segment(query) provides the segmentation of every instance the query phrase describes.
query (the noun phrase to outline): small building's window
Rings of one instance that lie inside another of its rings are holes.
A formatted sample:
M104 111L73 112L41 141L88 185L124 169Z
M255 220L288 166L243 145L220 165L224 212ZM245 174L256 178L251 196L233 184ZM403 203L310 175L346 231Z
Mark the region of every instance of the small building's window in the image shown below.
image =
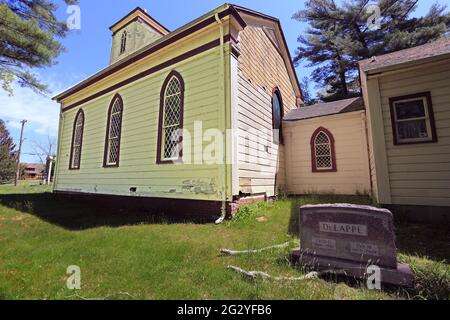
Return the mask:
M272 102L272 114L273 136L273 142L276 144L282 144L283 142L282 128L283 108L283 104L281 94L278 88L273 89Z
M106 137L105 142L104 167L115 167L119 166L120 146L122 123L123 105L123 101L120 95L117 94L113 99L108 111L108 117Z
M312 167L312 172L333 172L337 170L336 163L334 140L333 136L330 131L320 126L313 134L311 140Z
M437 138L434 120L434 116L432 106L431 94L429 92L400 97L390 98L391 117L392 122L394 145L418 143L436 142Z
M180 74L173 70L168 76L163 84L160 96L160 107L159 130L157 162L160 163L173 163L181 160L182 156L182 138L183 120L184 98L184 83Z
M69 169L75 170L76 169L80 169L81 156L83 136L85 118L84 113L81 108L77 113L74 120L73 128L72 141L70 157L70 162Z
M120 54L122 54L126 51L127 39L127 33L125 30L122 34L121 39Z

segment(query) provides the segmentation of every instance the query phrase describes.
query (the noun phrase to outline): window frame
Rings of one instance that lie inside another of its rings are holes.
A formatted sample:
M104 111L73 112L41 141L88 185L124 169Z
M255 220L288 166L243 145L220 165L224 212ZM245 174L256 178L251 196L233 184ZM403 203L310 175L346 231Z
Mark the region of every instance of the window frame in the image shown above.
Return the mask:
M335 140L333 134L327 129L323 127L318 127L314 132L311 137L310 143L311 149L312 172L316 173L329 172L337 172L337 167L335 147ZM330 153L332 164L331 168L322 169L317 167L316 156L316 138L322 131L328 137L330 144Z
M123 118L124 104L121 95L117 93L113 98L110 103L108 110L107 122L105 138L104 154L103 165L104 168L110 168L119 167L120 159L121 140L122 132ZM108 163L109 151L110 130L111 124L111 114L114 106L117 99L121 105L121 115L119 131L118 136L117 159L116 163L112 164Z
M160 107L159 111L158 134L157 147L156 164L174 164L183 162L183 136L182 132L184 125L184 107L185 85L183 78L179 72L172 70L166 77L161 88L160 95ZM169 159L164 159L162 155L163 145L163 127L165 107L165 95L168 85L174 76L180 82L180 117L179 130L181 130L178 143L180 147L177 158Z
M128 36L128 34L126 30L125 29L122 33L121 38L119 54L120 55L124 54L126 51Z
M271 103L272 119L272 128L273 132L272 135L272 140L274 144L279 145L284 145L284 140L282 128L283 128L282 121L283 123L284 111L284 106L282 96L279 87L275 87L272 91ZM275 126L274 107L274 100L275 96L277 96L280 103L280 124L278 142L275 138L275 132L274 130L276 130Z
M72 136L70 153L69 162L69 170L80 170L81 166L81 158L83 142L84 131L85 119L85 115L83 109L79 109L74 119L73 125ZM73 166L74 148L75 139L76 127L79 115L83 117L83 119L81 127L81 131L80 154L79 159L78 166Z
M408 145L412 144L435 143L438 141L432 102L431 92L424 92L420 93L408 95L389 98L391 121L393 140L393 145ZM423 100L426 104L424 105L425 117L415 118L411 118L403 121L423 120L424 118L427 128L427 130L430 136L426 139L428 140L418 138L410 139L399 139L398 134L398 128L397 124L399 121L396 117L396 103L411 101L415 101L416 100Z

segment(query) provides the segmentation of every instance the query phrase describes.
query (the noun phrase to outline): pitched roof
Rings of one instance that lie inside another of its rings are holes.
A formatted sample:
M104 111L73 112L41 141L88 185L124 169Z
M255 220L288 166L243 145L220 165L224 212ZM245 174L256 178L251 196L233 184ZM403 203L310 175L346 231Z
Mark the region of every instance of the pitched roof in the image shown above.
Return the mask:
M111 31L116 32L122 28L124 27L122 26L116 29L116 27L131 16L142 17L146 18L142 20L141 20L163 35L170 33L170 30L163 25L158 21L148 14L146 10L145 10L140 7L137 7L124 17L114 24L109 28Z
M441 56L446 55L450 56L450 38L444 37L431 43L406 49L383 55L360 61L361 70L365 72L370 72L379 71L396 67L400 67L404 64L427 59L432 59Z
M291 110L288 114L286 114L283 120L288 121L294 121L307 119L326 116L330 115L339 114L356 111L363 110L365 109L363 100L361 97L347 99L326 103L320 103L310 106L303 107Z
M238 22L243 29L246 25L243 16L249 15L270 21L276 25L281 35L281 41L283 45L282 51L287 53L283 57L290 76L292 80L294 89L298 95L302 97L302 93L296 73L280 23L278 19L274 18L252 10L226 3L198 18L175 30L163 36L156 41L131 54L125 58L103 69L95 74L53 97L53 99L58 102L83 89L112 74L163 48L168 45L181 39L195 30L206 25L206 22L212 21L215 24L214 14L218 13L220 17L222 15L232 15ZM131 14L137 10L146 13L141 9L137 7Z

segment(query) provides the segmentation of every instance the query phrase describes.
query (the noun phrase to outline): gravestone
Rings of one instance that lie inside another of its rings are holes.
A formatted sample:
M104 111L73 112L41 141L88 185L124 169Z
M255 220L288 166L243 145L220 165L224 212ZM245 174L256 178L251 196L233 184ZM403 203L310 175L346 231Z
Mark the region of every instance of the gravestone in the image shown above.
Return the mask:
M294 258L304 265L321 270L334 270L342 272L349 276L365 278L367 266L374 265L380 268L381 282L411 287L413 279L409 266L397 263L393 215L389 210L372 207L346 204L328 204L326 205L308 205L300 208L299 225L301 247L293 252Z

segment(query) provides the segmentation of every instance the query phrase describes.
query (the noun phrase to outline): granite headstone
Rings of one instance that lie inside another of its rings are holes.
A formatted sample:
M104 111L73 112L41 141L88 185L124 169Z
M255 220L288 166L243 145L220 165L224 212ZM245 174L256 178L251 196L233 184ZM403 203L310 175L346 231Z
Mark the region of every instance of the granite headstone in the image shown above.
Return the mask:
M376 264L381 270L382 282L406 286L410 286L413 279L412 274L408 266L403 264L398 264L396 256L395 234L393 216L389 210L372 207L347 204L324 204L320 205L308 205L300 208L299 225L301 248L294 251L294 257L304 264L319 269L332 269L343 271L349 275L364 278L367 266Z

